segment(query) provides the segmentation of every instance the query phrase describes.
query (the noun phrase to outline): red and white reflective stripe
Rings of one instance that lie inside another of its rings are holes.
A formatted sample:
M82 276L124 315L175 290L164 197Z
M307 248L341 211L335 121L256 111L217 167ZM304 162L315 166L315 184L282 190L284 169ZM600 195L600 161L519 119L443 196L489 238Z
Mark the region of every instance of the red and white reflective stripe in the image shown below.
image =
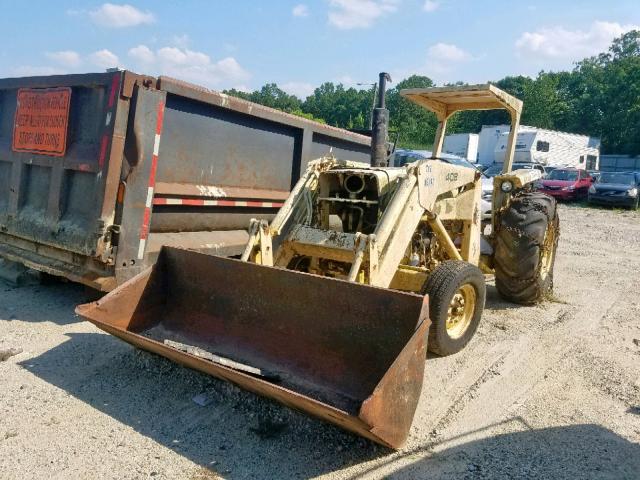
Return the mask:
M98 160L99 168L101 171L103 167L105 162L107 149L109 141L109 138L107 134L104 134L101 140L101 144L100 149L99 158Z
M112 79L112 82L109 95L108 108L112 108L115 102L116 97L116 93L119 86L120 78L121 74L119 72L118 74L114 75Z
M109 129L113 112L111 110L115 103L119 90L121 73L118 73L112 77L107 107L109 110L106 115L105 124L106 130L102 137L99 151L98 164L99 174L101 172L105 164L107 151L111 137L111 132ZM89 170L84 170L80 168L81 171L91 171Z
M172 205L195 206L211 206L234 207L246 207L269 208L279 208L283 206L282 202L257 201L249 200L217 200L195 199L163 198L155 198L153 201L153 205Z
M149 178L147 194L143 219L140 234L140 242L138 252L138 260L143 259L147 240L149 233L149 228L154 191L156 180L157 167L159 150L163 121L165 103L161 101L158 105L156 128Z

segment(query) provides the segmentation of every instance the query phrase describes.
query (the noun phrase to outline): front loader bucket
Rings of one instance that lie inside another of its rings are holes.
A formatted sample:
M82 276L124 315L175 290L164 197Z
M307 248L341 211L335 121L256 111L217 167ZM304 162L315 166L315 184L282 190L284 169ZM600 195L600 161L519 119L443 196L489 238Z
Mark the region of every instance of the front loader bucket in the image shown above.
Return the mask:
M141 273L96 302L79 306L77 312L100 328L130 343L320 418L392 448L401 447L408 434L422 387L429 310L423 296L383 289L163 246L155 266Z

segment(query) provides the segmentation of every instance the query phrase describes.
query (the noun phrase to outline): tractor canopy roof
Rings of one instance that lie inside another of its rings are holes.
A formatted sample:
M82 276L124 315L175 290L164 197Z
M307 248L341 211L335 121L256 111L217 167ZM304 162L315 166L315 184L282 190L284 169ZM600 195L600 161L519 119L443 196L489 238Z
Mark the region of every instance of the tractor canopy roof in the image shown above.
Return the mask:
M455 112L465 110L477 110L506 109L513 116L519 116L522 110L522 101L491 84L468 86L456 86L404 89L399 92L402 96L419 105L435 113L440 118L449 116Z

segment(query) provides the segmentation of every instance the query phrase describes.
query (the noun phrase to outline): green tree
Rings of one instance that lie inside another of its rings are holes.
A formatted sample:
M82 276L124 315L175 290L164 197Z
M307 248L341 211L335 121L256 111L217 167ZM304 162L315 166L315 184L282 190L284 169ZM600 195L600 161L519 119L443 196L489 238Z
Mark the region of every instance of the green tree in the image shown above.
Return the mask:
M390 129L398 133L398 147L405 148L426 149L432 146L437 125L437 121L434 114L406 99L400 95L400 90L408 88L426 88L434 86L433 82L428 76L413 75L397 83L394 87L387 91L387 107L390 112Z
M508 76L495 82L496 86L524 101L522 124L602 137L602 152L640 154L640 31L631 31L614 40L608 51L578 62L572 71L541 72L534 78L523 76ZM250 93L230 90L225 93L314 120L322 121L343 128L361 129L369 127L374 96L373 89L360 90L326 81L303 101L283 91L274 83L264 85L261 89ZM401 89L431 87L435 84L426 76L412 75L387 90L387 106L390 111L390 128L399 135L399 146L407 148L431 148L437 125L435 115L400 96ZM448 132L479 132L483 125L508 124L511 120L504 110L459 112L448 121Z
M352 88L345 89L343 84L334 84L331 82L326 82L314 90L314 93L307 98L302 105L303 111L310 113L316 117L325 119L326 122L332 125L343 128L365 128L365 120L368 126L369 113L371 102L371 92L369 91Z

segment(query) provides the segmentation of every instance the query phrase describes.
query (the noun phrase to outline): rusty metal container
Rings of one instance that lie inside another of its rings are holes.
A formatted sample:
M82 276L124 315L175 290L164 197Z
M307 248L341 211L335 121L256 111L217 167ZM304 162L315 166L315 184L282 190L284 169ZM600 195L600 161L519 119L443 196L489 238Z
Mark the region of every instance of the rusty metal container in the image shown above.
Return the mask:
M94 303L78 306L77 313L107 332L139 347L276 400L392 448L400 448L408 435L422 387L428 325L427 299L423 296L368 286L163 246L157 263Z
M240 253L247 239L246 230L251 217L272 218L308 162L333 150L337 156L364 161L369 160L370 138L338 129L165 77L154 78L125 71L107 73L0 79L0 257L107 291L153 264L162 245L175 245L228 256Z

